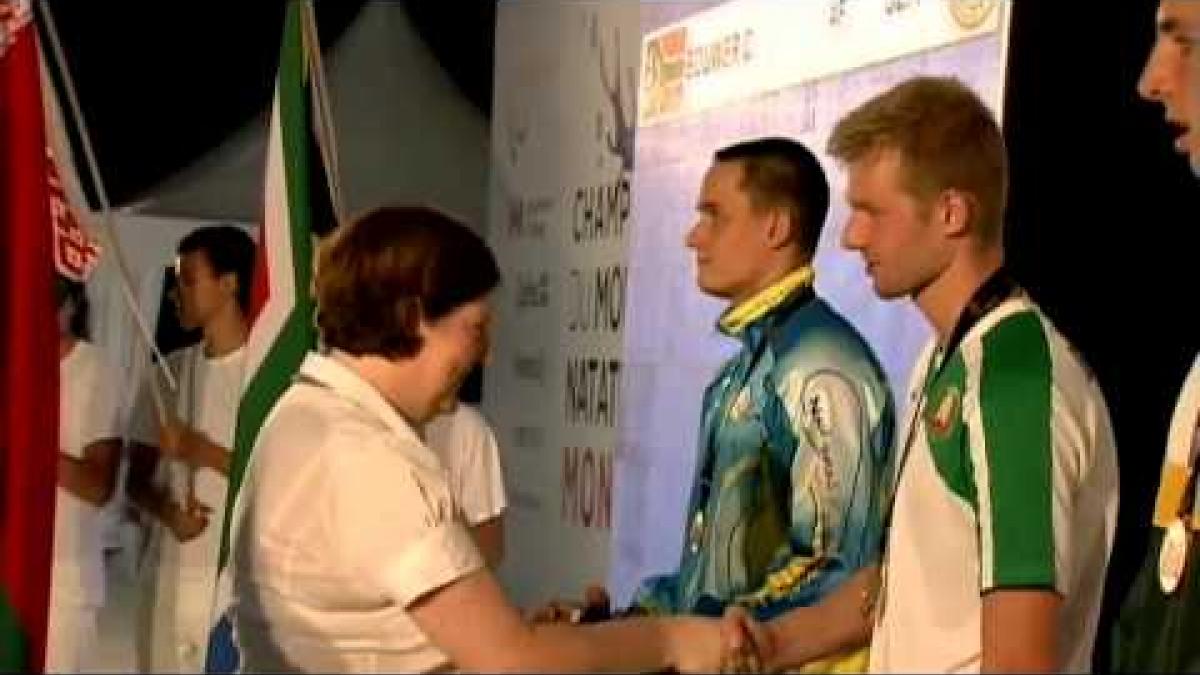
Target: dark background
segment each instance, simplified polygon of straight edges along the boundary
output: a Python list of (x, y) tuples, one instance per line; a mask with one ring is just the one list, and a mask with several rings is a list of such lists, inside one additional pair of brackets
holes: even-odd
[[(64, 48), (110, 200), (115, 205), (135, 200), (212, 148), (268, 107), (273, 90), (285, 4), (283, 0), (256, 0), (234, 4), (140, 0), (105, 2), (49, 0), (50, 13)], [(402, 3), (419, 35), (467, 99), (486, 115), (490, 115), (495, 5), (489, 0), (419, 0)], [(325, 52), (332, 48), (359, 11), (365, 0), (319, 0), (315, 2), (319, 39)], [(35, 5), (44, 44), (49, 48), (46, 14), (40, 2)], [(80, 176), (94, 203), (86, 176)]]
[(1170, 415), (1181, 384), (1200, 344), (1194, 322), (1200, 288), (1200, 185), (1191, 176), (1185, 159), (1174, 152), (1161, 107), (1139, 101), (1134, 88), (1154, 37), (1155, 2), (1075, 3), (1014, 1), (1004, 132), (1010, 148), (1012, 183), (1007, 240), (1010, 264), (1057, 325), (1083, 353), (1105, 389), (1117, 436), (1121, 476), (1121, 510), (1097, 649), (1097, 666), (1107, 664), (1109, 627), (1115, 605), (1123, 597), (1144, 554)]
[[(1100, 667), (1106, 663), (1111, 610), (1124, 593), (1143, 554), (1172, 405), (1200, 342), (1191, 321), (1200, 284), (1200, 189), (1173, 148), (1160, 108), (1137, 100), (1134, 86), (1152, 41), (1156, 3), (1150, 0), (1092, 3), (1015, 0), (1004, 126), (1011, 156), (1012, 187), (1007, 238), (1010, 266), (1094, 368), (1108, 397), (1119, 441), (1122, 486), (1120, 522), (1097, 653)], [(243, 2), (224, 15), (211, 3), (105, 3), (51, 0), (114, 204), (135, 199), (254, 117), (269, 101), (276, 62), (283, 3)], [(411, 20), (451, 78), (485, 115), (490, 113), (495, 4), (486, 0), (424, 1), (405, 3)], [(316, 4), (323, 45), (332, 46), (360, 8), (362, 0), (323, 0)]]

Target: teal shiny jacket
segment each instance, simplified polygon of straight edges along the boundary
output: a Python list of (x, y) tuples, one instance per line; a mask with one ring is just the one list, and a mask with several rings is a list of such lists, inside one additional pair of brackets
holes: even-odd
[(807, 286), (801, 286), (742, 326), (732, 326), (723, 318), (718, 329), (742, 342), (742, 350), (726, 363), (704, 394), (697, 466), (689, 503), (681, 558), (676, 573), (646, 579), (635, 593), (632, 607), (652, 613), (720, 614), (733, 601), (748, 608), (763, 621), (794, 607), (815, 604), (857, 569), (878, 561), (881, 548), (881, 503), (889, 481), (895, 420), (894, 404), (881, 367), (860, 334)]

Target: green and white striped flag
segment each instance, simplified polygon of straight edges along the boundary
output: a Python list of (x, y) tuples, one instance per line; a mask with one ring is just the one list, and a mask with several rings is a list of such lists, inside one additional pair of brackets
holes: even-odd
[(229, 561), (231, 527), (235, 527), (238, 494), (258, 434), (270, 411), (290, 384), (306, 353), (317, 345), (311, 286), (314, 236), (334, 223), (324, 168), (314, 132), (320, 119), (320, 107), (314, 104), (311, 51), (317, 49), (309, 5), (305, 0), (288, 0), (267, 149), (264, 218), (258, 245), (252, 307), (253, 322), (246, 345), (246, 374), (237, 419), (221, 545), (213, 618), (205, 669), (209, 673), (235, 673), (239, 662), (229, 614), (232, 601)]

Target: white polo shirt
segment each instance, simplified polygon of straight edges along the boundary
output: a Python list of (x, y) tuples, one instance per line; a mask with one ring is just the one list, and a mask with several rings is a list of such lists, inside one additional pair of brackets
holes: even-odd
[(309, 353), (297, 379), (273, 409), (260, 433), (236, 503), (231, 565), (233, 572), (233, 616), (244, 671), (422, 672), (449, 667), (447, 656), (430, 643), (405, 610), (416, 600), (484, 566), (463, 521), (439, 460), (377, 390), (340, 361), (336, 353), (329, 357)]
[(438, 454), (445, 468), (451, 489), (460, 506), (467, 523), (474, 526), (501, 515), (506, 507), (506, 498), (498, 446), (494, 433), (481, 413), (475, 407), (459, 403), (452, 412), (437, 416), (425, 426), (425, 435), (428, 446)]
[[(981, 665), (982, 597), (989, 592), (1011, 589), (1047, 589), (1062, 596), (1058, 638), (1063, 671), (1089, 672), (1106, 570), (1116, 522), (1118, 477), (1114, 436), (1101, 389), (1071, 347), (1028, 298), (1020, 294), (999, 304), (968, 331), (956, 351), (944, 357), (928, 347), (914, 370), (910, 391), (924, 401), (898, 485), (885, 562), (885, 579), (872, 641), (870, 672), (979, 672)], [(945, 366), (930, 371), (930, 359), (945, 360)]]

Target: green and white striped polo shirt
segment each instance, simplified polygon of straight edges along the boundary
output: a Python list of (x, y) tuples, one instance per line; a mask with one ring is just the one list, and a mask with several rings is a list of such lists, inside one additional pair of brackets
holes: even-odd
[(1050, 589), (1063, 596), (1059, 641), (1063, 669), (1076, 672), (1089, 670), (1103, 586), (1116, 520), (1118, 483), (1115, 442), (1103, 394), (1078, 355), (1029, 298), (1021, 293), (1000, 303), (970, 328), (957, 348), (944, 359), (931, 344), (917, 363), (910, 388), (910, 406), (921, 404), (916, 428), (899, 436), (911, 443), (897, 486), (880, 611), (872, 645), (871, 672), (977, 672), (981, 664), (981, 610), (983, 593), (1007, 589)]

